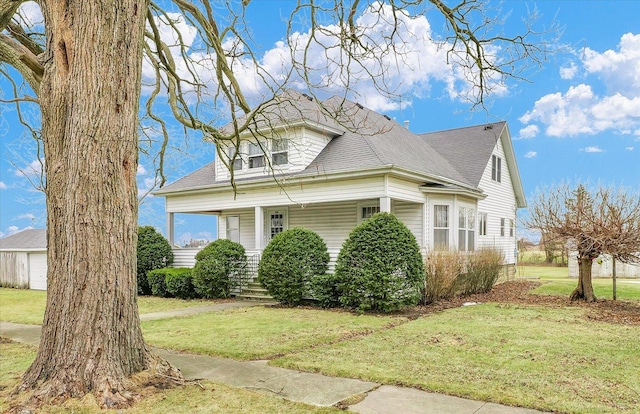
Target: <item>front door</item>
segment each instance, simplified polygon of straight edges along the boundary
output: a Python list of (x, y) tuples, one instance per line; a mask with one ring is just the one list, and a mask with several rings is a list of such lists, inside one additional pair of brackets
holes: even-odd
[(287, 210), (285, 207), (280, 209), (270, 209), (267, 211), (266, 224), (266, 233), (267, 243), (276, 235), (282, 232), (288, 228), (288, 223)]

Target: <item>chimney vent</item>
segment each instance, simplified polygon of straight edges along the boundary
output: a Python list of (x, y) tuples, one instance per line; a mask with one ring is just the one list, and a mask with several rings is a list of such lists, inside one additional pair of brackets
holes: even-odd
[(409, 129), (409, 125), (410, 121), (409, 120), (405, 120), (404, 123), (404, 127), (407, 129)]

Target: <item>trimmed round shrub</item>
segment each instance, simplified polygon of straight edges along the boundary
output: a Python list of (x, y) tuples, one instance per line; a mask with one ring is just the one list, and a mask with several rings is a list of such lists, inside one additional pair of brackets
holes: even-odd
[(138, 294), (143, 295), (148, 295), (152, 293), (148, 282), (147, 273), (151, 270), (163, 268), (169, 266), (173, 263), (174, 257), (170, 244), (166, 239), (151, 226), (138, 227), (137, 256), (137, 272)]
[(337, 285), (337, 278), (335, 274), (327, 273), (326, 274), (317, 276), (312, 279), (310, 285), (311, 295), (317, 302), (320, 307), (327, 308), (337, 307), (340, 306), (340, 294)]
[(328, 268), (329, 256), (326, 245), (320, 236), (313, 231), (301, 228), (294, 228), (280, 233), (273, 238), (263, 252), (258, 269), (259, 280), (273, 298), (286, 305), (291, 306), (300, 304), (302, 300), (311, 296), (310, 284), (314, 278), (321, 277), (325, 274)]
[(237, 273), (241, 272), (245, 267), (246, 260), (244, 247), (240, 244), (226, 239), (220, 239), (213, 242), (208, 245), (196, 255), (196, 262), (193, 272), (193, 282), (196, 292), (206, 298), (222, 298), (229, 297), (231, 289), (237, 284)]
[(388, 312), (419, 303), (424, 283), (424, 267), (421, 254), (416, 239), (409, 229), (393, 215), (388, 213), (379, 213), (362, 223), (353, 230), (343, 245), (337, 259), (335, 272), (341, 305), (364, 311), (370, 310)]
[(174, 268), (167, 272), (165, 277), (167, 291), (174, 297), (182, 299), (191, 299), (199, 296), (196, 292), (193, 283), (192, 268)]
[(147, 278), (151, 293), (153, 296), (164, 297), (170, 297), (171, 295), (168, 291), (166, 281), (167, 272), (168, 268), (164, 268), (160, 269), (156, 269), (152, 270), (147, 273)]

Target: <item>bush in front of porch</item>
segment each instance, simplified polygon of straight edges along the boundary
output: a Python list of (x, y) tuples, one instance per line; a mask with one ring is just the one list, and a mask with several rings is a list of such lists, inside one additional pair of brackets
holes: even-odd
[(218, 239), (208, 245), (196, 255), (196, 262), (193, 272), (193, 283), (197, 292), (205, 298), (218, 298), (229, 297), (235, 281), (231, 276), (236, 271), (243, 268), (246, 261), (245, 250), (241, 244), (225, 239)]
[(288, 306), (294, 306), (300, 304), (303, 300), (312, 296), (310, 287), (314, 279), (320, 277), (326, 273), (330, 257), (325, 243), (319, 235), (310, 230), (302, 228), (294, 228), (278, 234), (273, 238), (263, 252), (258, 269), (258, 279), (273, 298)]
[(424, 269), (422, 256), (414, 234), (391, 213), (379, 213), (363, 222), (353, 230), (343, 245), (336, 263), (335, 274), (341, 305), (364, 311), (370, 310), (388, 312), (394, 311), (406, 306), (418, 305), (424, 282)]

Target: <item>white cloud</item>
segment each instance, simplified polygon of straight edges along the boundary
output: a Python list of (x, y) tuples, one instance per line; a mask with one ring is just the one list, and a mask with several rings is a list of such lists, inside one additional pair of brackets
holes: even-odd
[(138, 198), (146, 197), (150, 198), (154, 196), (150, 192), (154, 189), (158, 182), (156, 177), (148, 177), (143, 180), (138, 182)]
[[(248, 100), (262, 99), (269, 92), (266, 83), (286, 84), (290, 88), (306, 89), (305, 82), (292, 68), (292, 58), (301, 62), (306, 53), (306, 75), (312, 83), (331, 93), (343, 93), (347, 83), (354, 93), (351, 98), (376, 111), (388, 111), (400, 108), (400, 103), (376, 91), (376, 85), (383, 84), (397, 96), (402, 96), (404, 106), (411, 103), (412, 98), (428, 96), (434, 83), (441, 84), (450, 98), (464, 100), (473, 97), (476, 92), (477, 74), (465, 68), (466, 53), (446, 55), (452, 44), (436, 39), (429, 22), (424, 16), (411, 16), (403, 12), (393, 13), (391, 5), (376, 3), (371, 5), (356, 19), (357, 35), (365, 44), (363, 49), (357, 47), (351, 52), (365, 56), (357, 62), (347, 56), (341, 47), (344, 40), (341, 26), (327, 25), (317, 28), (313, 35), (309, 32), (294, 32), (284, 41), (277, 42), (261, 56), (249, 57), (245, 52), (243, 44), (232, 37), (225, 38), (223, 44), (225, 50), (231, 52), (228, 62)], [(216, 59), (213, 55), (191, 51), (189, 57), (199, 78), (199, 83), (207, 86), (208, 90), (199, 90), (200, 96), (215, 93), (217, 82), (215, 75)], [(171, 15), (176, 21), (175, 29), (157, 18), (163, 38), (174, 43), (177, 29), (182, 34), (186, 44), (198, 45), (195, 30), (178, 15)], [(499, 77), (486, 72), (486, 81), (493, 94), (500, 96), (507, 92)], [(186, 62), (176, 47), (173, 51), (178, 73), (186, 79), (191, 79)], [(143, 64), (143, 73), (147, 83), (156, 77), (148, 61)], [(485, 45), (488, 56), (501, 56), (499, 47)], [(380, 45), (388, 44), (391, 38), (395, 39), (391, 49)], [(190, 90), (190, 86), (185, 84), (184, 89)]]
[(38, 175), (42, 173), (42, 169), (44, 165), (44, 160), (32, 160), (28, 165), (18, 168), (13, 171), (15, 176), (26, 177)]
[(603, 78), (608, 90), (610, 94), (620, 94), (630, 98), (640, 96), (640, 34), (627, 33), (622, 36), (618, 47), (618, 51), (610, 50), (600, 53), (589, 48), (584, 49), (583, 64), (588, 72), (596, 74)]
[(0, 190), (8, 189), (8, 187), (4, 182), (0, 181)]
[(634, 149), (634, 147), (632, 146), (627, 146), (629, 147), (625, 147), (625, 150), (629, 151), (633, 151)]
[(526, 112), (520, 119), (525, 125), (536, 121), (546, 125), (545, 133), (550, 136), (560, 137), (582, 135), (591, 135), (610, 130), (624, 134), (630, 134), (632, 130), (640, 125), (640, 96), (629, 98), (618, 94), (601, 98), (594, 93), (590, 85), (582, 84), (569, 88), (565, 94), (557, 93), (546, 95), (536, 101), (532, 110)]
[(524, 128), (520, 129), (519, 134), (519, 139), (530, 139), (536, 137), (539, 132), (539, 128), (537, 125), (531, 124), (533, 125), (529, 125)]
[(525, 158), (535, 158), (537, 156), (537, 152), (535, 151), (530, 151), (525, 154)]
[(588, 153), (600, 153), (605, 151), (603, 150), (597, 146), (589, 146), (587, 147), (579, 150)]
[[(536, 123), (543, 124), (546, 135), (560, 137), (597, 134), (606, 131), (622, 134), (637, 134), (640, 129), (640, 35), (628, 33), (622, 36), (617, 51), (610, 50), (600, 53), (588, 48), (584, 50), (582, 62), (587, 75), (597, 75), (595, 82), (603, 82), (607, 94), (595, 94), (594, 88), (600, 85), (583, 83), (569, 87), (565, 93), (559, 92), (546, 95), (536, 101), (533, 108), (519, 118), (527, 129)], [(578, 69), (572, 62), (570, 68), (561, 68), (561, 76), (565, 79), (573, 79)]]
[(571, 62), (569, 67), (561, 67), (559, 70), (560, 76), (561, 78), (566, 80), (570, 80), (574, 78), (578, 70), (578, 69), (574, 62)]
[(44, 18), (42, 14), (41, 10), (38, 4), (34, 1), (29, 1), (20, 5), (18, 12), (23, 20), (19, 23), (28, 28), (32, 28), (38, 25), (42, 25), (44, 22)]
[(30, 213), (24, 213), (26, 214), (21, 214), (16, 218), (21, 219), (27, 219), (31, 220), (35, 219), (35, 215), (34, 215)]
[(137, 171), (137, 175), (146, 175), (147, 172), (145, 168), (142, 164), (138, 164)]

